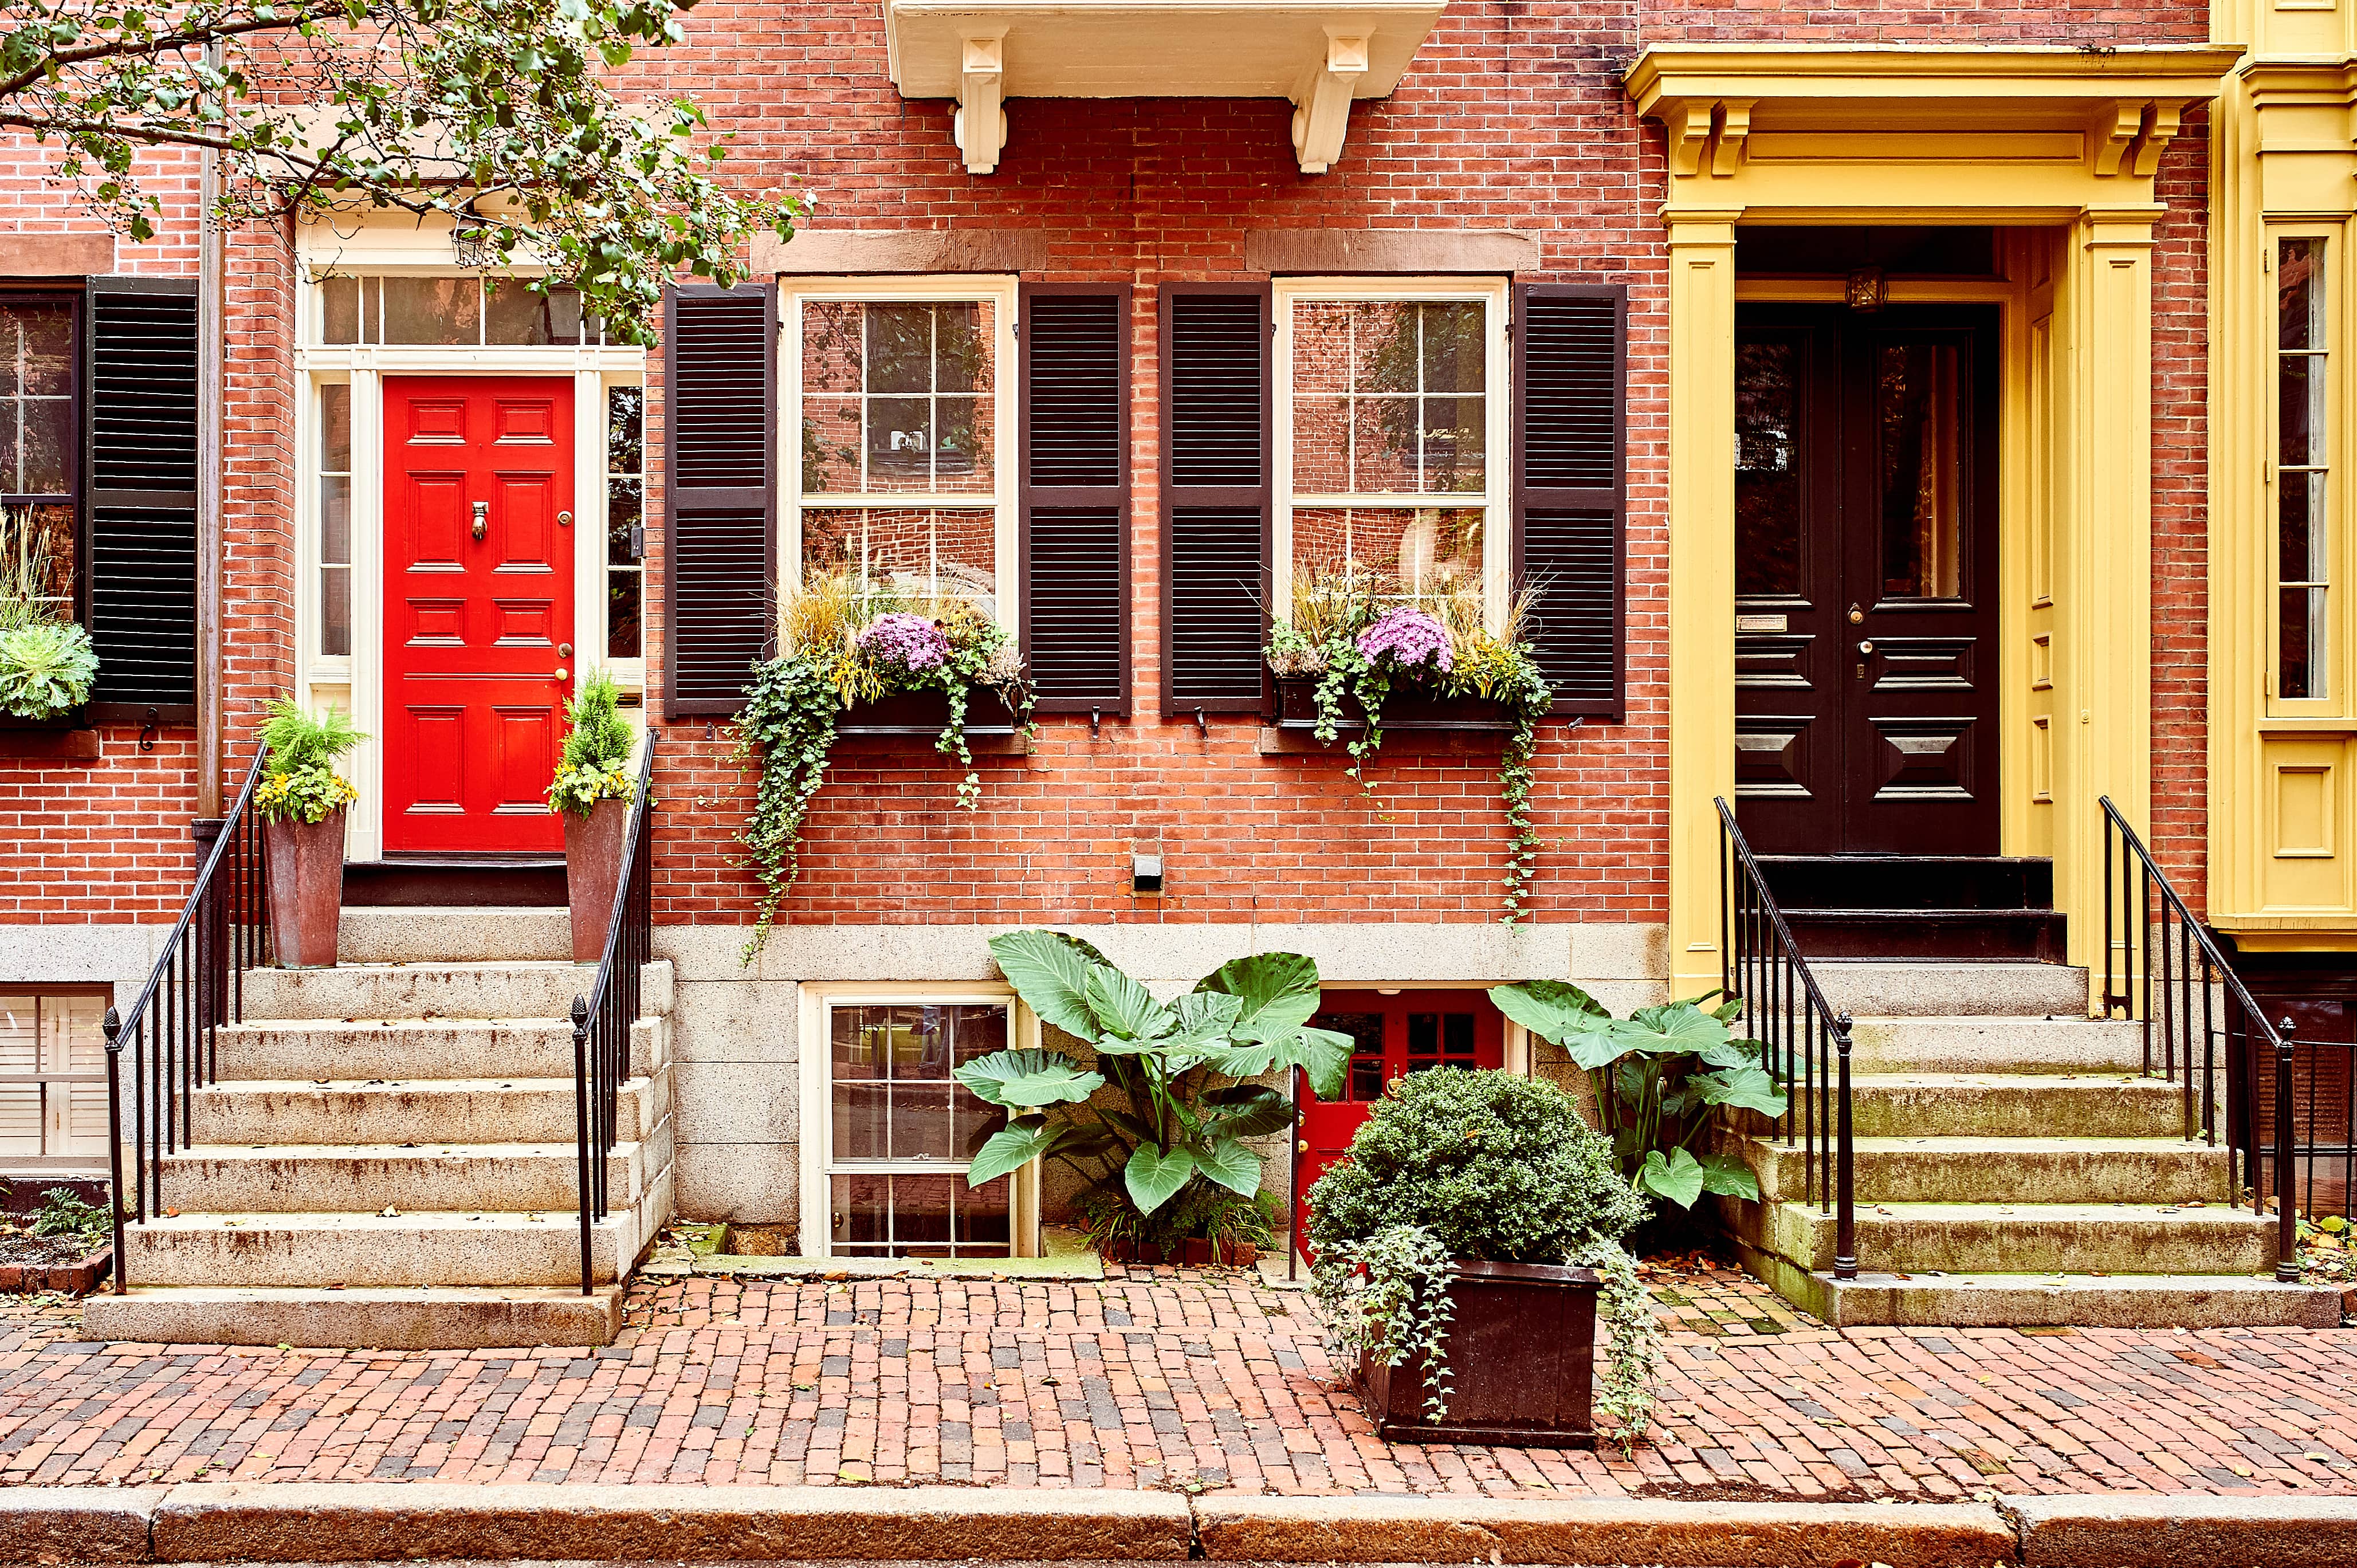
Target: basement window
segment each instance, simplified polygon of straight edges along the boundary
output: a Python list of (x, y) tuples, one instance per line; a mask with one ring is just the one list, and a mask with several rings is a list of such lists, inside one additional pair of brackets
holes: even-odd
[(1008, 1256), (1012, 1251), (1011, 1177), (969, 1187), (964, 1173), (974, 1152), (996, 1129), (996, 1112), (951, 1076), (955, 1067), (1008, 1047), (1012, 1005), (1004, 1000), (901, 1000), (834, 1003), (825, 1011), (831, 1107), (827, 1123), (828, 1251), (836, 1256), (954, 1257)]
[(84, 1169), (103, 1166), (107, 1157), (107, 1076), (102, 1022), (107, 1003), (103, 994), (0, 992), (0, 1163), (11, 1168)]

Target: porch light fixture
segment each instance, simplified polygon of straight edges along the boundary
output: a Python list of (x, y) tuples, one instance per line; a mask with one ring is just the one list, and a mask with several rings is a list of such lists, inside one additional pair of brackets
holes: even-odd
[(1133, 854), (1133, 892), (1141, 895), (1158, 895), (1163, 891), (1164, 864), (1162, 854), (1156, 852), (1137, 852)]
[(491, 227), (488, 220), (470, 210), (460, 215), (455, 222), (452, 240), (455, 261), (460, 268), (473, 271), (487, 270), (498, 264), (498, 255), (489, 238)]
[(1876, 312), (1883, 307), (1887, 296), (1885, 274), (1879, 266), (1867, 266), (1852, 270), (1847, 276), (1846, 289), (1846, 303), (1850, 309), (1861, 312)]

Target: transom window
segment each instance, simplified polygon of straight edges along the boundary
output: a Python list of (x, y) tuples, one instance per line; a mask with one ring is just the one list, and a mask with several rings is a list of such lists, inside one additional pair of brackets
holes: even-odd
[(2276, 244), (2278, 335), (2276, 407), (2277, 432), (2277, 696), (2286, 699), (2321, 699), (2330, 695), (2328, 625), (2330, 566), (2329, 491), (2330, 452), (2328, 299), (2326, 283), (2327, 242), (2319, 237), (2284, 237)]
[(0, 580), (12, 587), (29, 579), (41, 590), (35, 596), (72, 614), (76, 596), (75, 481), (77, 474), (75, 392), (75, 306), (70, 299), (0, 295), (0, 510), (8, 515), (0, 533), (12, 557), (0, 564)]
[(789, 352), (797, 413), (794, 538), (801, 582), (839, 575), (864, 613), (947, 598), (963, 598), (1004, 623), (1013, 562), (1011, 475), (1000, 441), (1006, 392), (1002, 367), (1011, 329), (1012, 289), (932, 293), (918, 297), (850, 297), (794, 294), (790, 284)]
[(1504, 293), (1500, 286), (1438, 285), (1379, 293), (1306, 284), (1278, 290), (1280, 429), (1286, 444), (1277, 524), (1282, 603), (1297, 576), (1350, 577), (1380, 600), (1417, 605), (1447, 619), (1494, 624), (1504, 582)]
[(826, 1010), (830, 1095), (827, 1166), (830, 1249), (837, 1255), (1008, 1256), (1012, 1251), (1011, 1178), (1006, 1176), (970, 1189), (963, 1175), (974, 1151), (995, 1128), (996, 1112), (951, 1077), (953, 1068), (1008, 1047), (1012, 1007), (1006, 1002), (897, 1001), (830, 1004)]
[(468, 274), (457, 275), (329, 275), (320, 279), (321, 321), (319, 342), (329, 345), (358, 344), (516, 347), (597, 345), (604, 339), (597, 319), (586, 314), (579, 292), (561, 285), (538, 294), (522, 281)]

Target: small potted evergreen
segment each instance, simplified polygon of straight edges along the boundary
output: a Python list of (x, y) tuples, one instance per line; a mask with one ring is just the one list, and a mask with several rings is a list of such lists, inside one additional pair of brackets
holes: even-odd
[(263, 819), (272, 939), (276, 962), (286, 968), (331, 967), (337, 962), (347, 812), (359, 792), (334, 769), (336, 762), (366, 736), (352, 726), (346, 713), (332, 707), (315, 716), (286, 697), (271, 700), (259, 738), (269, 753), (253, 803)]
[[(1646, 1201), (1619, 1172), (1610, 1144), (1585, 1124), (1573, 1100), (1555, 1083), (1497, 1071), (1426, 1069), (1394, 1082), (1340, 1161), (1310, 1188), (1308, 1238), (1316, 1254), (1312, 1283), (1338, 1356), (1351, 1359), (1368, 1410), (1384, 1441), (1592, 1447), (1599, 1409), (1631, 1443), (1646, 1423), (1660, 1341), (1648, 1298), (1620, 1239), (1646, 1216)], [(1599, 1316), (1611, 1332), (1602, 1386), (1595, 1374)]]
[(558, 768), (548, 793), (550, 810), (563, 815), (572, 946), (575, 961), (594, 962), (601, 960), (620, 878), (624, 835), (636, 783), (629, 766), (635, 741), (634, 730), (619, 712), (619, 692), (611, 677), (602, 672), (588, 677), (567, 705), (568, 730)]

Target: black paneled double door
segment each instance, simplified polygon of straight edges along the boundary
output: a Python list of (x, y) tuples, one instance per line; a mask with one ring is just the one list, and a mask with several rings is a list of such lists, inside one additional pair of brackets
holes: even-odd
[(1738, 316), (1736, 401), (1738, 810), (1747, 837), (1761, 854), (1986, 855), (1998, 852), (1996, 313), (1989, 306), (1916, 306), (1862, 312), (1835, 307), (1752, 306)]

